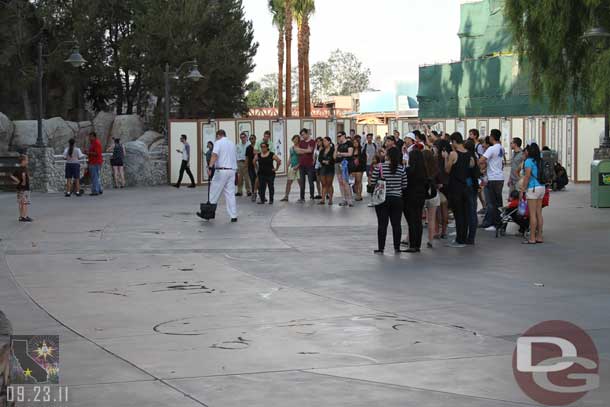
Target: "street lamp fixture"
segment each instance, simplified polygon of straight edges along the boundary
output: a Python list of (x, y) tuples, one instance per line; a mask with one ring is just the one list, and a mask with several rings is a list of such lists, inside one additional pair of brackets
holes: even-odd
[(180, 79), (180, 73), (184, 70), (190, 68), (189, 73), (184, 77), (193, 82), (197, 82), (205, 77), (200, 72), (198, 68), (198, 64), (196, 60), (184, 61), (174, 72), (170, 72), (169, 64), (166, 64), (164, 75), (165, 83), (165, 92), (164, 96), (165, 102), (165, 132), (166, 142), (169, 142), (169, 131), (170, 109), (170, 78), (178, 80)]
[(71, 64), (74, 68), (78, 68), (82, 66), (87, 62), (82, 56), (79, 51), (78, 45), (75, 45), (70, 55), (64, 62)]
[(42, 131), (43, 111), (43, 77), (44, 73), (43, 58), (51, 56), (63, 46), (69, 44), (73, 46), (71, 54), (64, 62), (71, 64), (73, 67), (77, 68), (83, 66), (87, 61), (82, 56), (79, 51), (78, 42), (76, 41), (64, 41), (58, 44), (58, 46), (52, 51), (47, 54), (44, 54), (44, 49), (43, 41), (40, 41), (38, 45), (37, 81), (38, 83), (38, 113), (37, 134), (37, 138), (35, 146), (40, 147), (45, 147)]

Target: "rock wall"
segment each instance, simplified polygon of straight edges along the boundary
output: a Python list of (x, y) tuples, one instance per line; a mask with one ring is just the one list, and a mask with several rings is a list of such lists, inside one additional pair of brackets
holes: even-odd
[[(43, 121), (43, 137), (46, 147), (35, 147), (37, 136), (37, 122), (32, 120), (12, 121), (0, 112), (0, 152), (27, 149), (30, 160), (30, 166), (32, 181), (32, 190), (48, 192), (62, 192), (65, 188), (65, 179), (64, 175), (65, 161), (62, 154), (70, 138), (76, 138), (76, 144), (85, 154), (88, 143), (88, 133), (95, 131), (102, 142), (105, 151), (112, 147), (112, 138), (120, 138), (126, 149), (126, 153), (124, 161), (127, 186), (145, 186), (164, 185), (168, 184), (167, 169), (167, 147), (164, 143), (164, 136), (154, 131), (144, 131), (144, 125), (137, 115), (116, 116), (111, 113), (101, 112), (90, 122), (69, 122), (57, 117)], [(111, 154), (105, 152), (102, 170), (102, 183), (105, 188), (112, 187), (112, 169), (110, 165)], [(81, 167), (83, 172), (86, 167), (86, 160), (83, 160)]]

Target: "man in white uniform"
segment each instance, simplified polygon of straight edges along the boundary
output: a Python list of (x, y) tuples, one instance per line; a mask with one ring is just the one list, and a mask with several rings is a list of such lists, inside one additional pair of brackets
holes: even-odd
[(211, 175), (211, 168), (215, 169), (210, 188), (210, 203), (217, 204), (221, 194), (223, 191), (227, 207), (227, 211), (230, 216), (232, 222), (237, 222), (237, 211), (235, 195), (235, 177), (237, 169), (237, 163), (236, 146), (231, 140), (227, 139), (224, 129), (216, 132), (216, 139), (208, 169), (208, 175)]

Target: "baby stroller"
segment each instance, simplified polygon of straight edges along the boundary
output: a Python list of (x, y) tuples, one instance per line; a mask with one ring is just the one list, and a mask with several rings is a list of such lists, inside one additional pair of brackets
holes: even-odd
[(510, 194), (508, 206), (502, 209), (502, 211), (499, 222), (496, 226), (496, 237), (505, 236), (509, 223), (514, 223), (519, 226), (519, 233), (525, 237), (529, 237), (529, 217), (527, 211), (524, 216), (519, 213), (519, 209), (520, 195), (518, 191), (514, 191)]

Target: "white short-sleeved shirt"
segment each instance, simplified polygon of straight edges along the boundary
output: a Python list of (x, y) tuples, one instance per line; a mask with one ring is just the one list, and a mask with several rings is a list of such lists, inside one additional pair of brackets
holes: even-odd
[(80, 159), (84, 158), (85, 156), (82, 152), (79, 147), (74, 147), (73, 151), (72, 156), (68, 156), (69, 148), (65, 148), (63, 155), (66, 160), (66, 162), (71, 164), (74, 163), (80, 163)]
[(215, 144), (214, 143), (213, 154), (217, 155), (218, 157), (215, 163), (215, 168), (222, 168), (237, 169), (237, 159), (236, 148), (235, 144), (226, 137), (222, 137), (221, 139), (217, 140)]
[(490, 181), (504, 181), (503, 164), (503, 153), (504, 151), (501, 145), (498, 143), (489, 147), (485, 152), (483, 156), (487, 159), (487, 176)]

